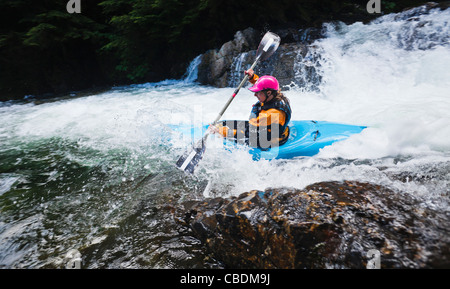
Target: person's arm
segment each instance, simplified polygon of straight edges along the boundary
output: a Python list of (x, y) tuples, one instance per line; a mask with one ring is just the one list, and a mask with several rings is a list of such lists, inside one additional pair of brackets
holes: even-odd
[(221, 124), (211, 125), (210, 126), (208, 129), (212, 134), (218, 134), (225, 138), (228, 137), (230, 138), (235, 137), (236, 133), (236, 129), (233, 129), (233, 130), (226, 126), (220, 123)]
[(269, 109), (266, 111), (261, 111), (261, 112), (258, 116), (258, 117), (250, 119), (249, 121), (250, 125), (258, 127), (265, 127), (269, 126), (273, 124), (278, 124), (283, 127), (286, 121), (286, 114), (282, 111), (275, 109), (271, 108), (273, 109)]
[(251, 82), (253, 84), (257, 83), (256, 82), (259, 78), (259, 76), (254, 73), (253, 69), (250, 69), (244, 72), (244, 73), (248, 75), (249, 77), (249, 82)]
[(286, 121), (286, 116), (285, 112), (275, 109), (269, 109), (266, 111), (261, 111), (258, 116), (249, 120), (249, 136), (254, 136), (249, 138), (249, 146), (256, 147), (267, 148), (281, 141), (280, 136), (280, 132), (284, 125)]

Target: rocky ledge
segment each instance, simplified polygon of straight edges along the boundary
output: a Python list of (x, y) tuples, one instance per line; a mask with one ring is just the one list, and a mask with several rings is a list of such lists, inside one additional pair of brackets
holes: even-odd
[[(281, 44), (277, 51), (267, 60), (259, 63), (255, 70), (258, 75), (272, 75), (276, 76), (283, 90), (287, 90), (291, 88), (299, 88), (309, 91), (319, 91), (318, 87), (322, 81), (322, 75), (321, 71), (323, 63), (321, 63), (323, 51), (313, 41), (323, 38), (326, 30), (324, 25), (325, 30), (313, 27), (300, 29), (290, 28), (271, 31), (281, 36)], [(198, 83), (218, 87), (237, 87), (244, 75), (243, 71), (249, 68), (256, 58), (256, 49), (264, 33), (250, 27), (235, 34), (233, 39), (225, 43), (218, 49), (211, 49), (201, 55), (198, 67)], [(450, 1), (439, 3), (429, 2), (424, 5), (407, 10), (401, 13), (396, 14), (395, 19), (400, 20), (415, 21), (417, 16), (429, 13), (433, 8), (448, 9)], [(425, 23), (419, 23), (411, 32), (405, 34), (405, 38), (401, 41), (405, 49), (411, 49), (418, 38), (410, 36), (422, 34), (414, 29), (420, 29)], [(339, 30), (343, 22), (333, 20), (332, 25)], [(341, 20), (348, 23), (355, 23), (349, 18)], [(365, 9), (363, 14), (369, 16)], [(427, 49), (431, 47), (421, 47)]]
[[(309, 28), (307, 29), (273, 31), (281, 36), (282, 42), (277, 51), (266, 61), (260, 63), (255, 71), (260, 75), (275, 75), (284, 89), (288, 89), (293, 85), (304, 87), (307, 81), (313, 81), (314, 83), (320, 80), (313, 65), (306, 65), (302, 62), (306, 57), (309, 63), (317, 62), (315, 48), (316, 47), (308, 45), (314, 40), (321, 37), (321, 29)], [(248, 28), (235, 34), (234, 39), (222, 45), (220, 49), (209, 50), (201, 56), (198, 68), (198, 82), (205, 85), (211, 85), (217, 87), (236, 87), (240, 82), (244, 76), (243, 72), (250, 67), (256, 58), (256, 49), (261, 39), (264, 34), (252, 28)], [(296, 71), (301, 71), (301, 77), (296, 76)]]
[(449, 218), (445, 212), (437, 212), (421, 204), (410, 195), (388, 189), (378, 185), (348, 181), (346, 182), (326, 182), (313, 184), (302, 190), (290, 189), (268, 189), (264, 191), (251, 191), (232, 198), (219, 198), (187, 202), (175, 213), (178, 221), (190, 228), (212, 254), (230, 268), (363, 268), (370, 267), (393, 268), (450, 268), (450, 250)]

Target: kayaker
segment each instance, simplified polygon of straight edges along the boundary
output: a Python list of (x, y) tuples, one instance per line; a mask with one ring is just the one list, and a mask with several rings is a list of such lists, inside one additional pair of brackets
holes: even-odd
[(249, 76), (249, 80), (253, 85), (249, 90), (255, 93), (258, 102), (253, 105), (249, 121), (225, 121), (209, 127), (210, 132), (219, 134), (224, 137), (235, 140), (237, 142), (246, 144), (250, 146), (265, 149), (282, 145), (288, 140), (289, 134), (289, 128), (288, 124), (291, 117), (291, 110), (288, 98), (281, 93), (278, 81), (275, 77), (268, 75), (260, 77), (253, 72), (252, 68), (244, 72)]

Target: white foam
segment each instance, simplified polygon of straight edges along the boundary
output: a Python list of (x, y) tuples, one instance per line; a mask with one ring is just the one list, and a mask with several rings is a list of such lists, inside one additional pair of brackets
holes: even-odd
[[(427, 156), (437, 157), (443, 164), (449, 160), (450, 148), (450, 69), (450, 49), (448, 43), (448, 22), (450, 10), (417, 17), (418, 20), (402, 20), (387, 17), (368, 25), (358, 23), (338, 28), (328, 26), (327, 38), (314, 43), (321, 57), (310, 65), (319, 65), (323, 80), (317, 93), (293, 89), (284, 93), (290, 98), (293, 111), (292, 120), (323, 120), (370, 126), (366, 131), (324, 149), (317, 156), (286, 161), (253, 161), (245, 151), (229, 154), (220, 150), (220, 141), (211, 141), (196, 176), (210, 180), (209, 191), (237, 194), (247, 190), (282, 186), (303, 187), (317, 181), (350, 179), (391, 183), (402, 186), (407, 190), (423, 190), (420, 184), (407, 184), (391, 179), (375, 165), (380, 160), (389, 160), (387, 167), (392, 171), (404, 169), (391, 161), (397, 158), (413, 158), (424, 164), (431, 162)], [(190, 140), (180, 139), (172, 156), (160, 151), (167, 146), (166, 130), (169, 124), (185, 124), (202, 125), (213, 121), (235, 88), (213, 88), (186, 81), (167, 80), (159, 83), (151, 83), (117, 88), (98, 95), (37, 105), (13, 105), (0, 107), (0, 138), (2, 145), (13, 145), (17, 141), (57, 137), (77, 142), (81, 146), (107, 152), (114, 149), (135, 151), (138, 156), (171, 162)], [(248, 119), (251, 107), (257, 100), (251, 92), (243, 87), (221, 119)], [(398, 38), (409, 34), (404, 31), (414, 31), (423, 38)]]

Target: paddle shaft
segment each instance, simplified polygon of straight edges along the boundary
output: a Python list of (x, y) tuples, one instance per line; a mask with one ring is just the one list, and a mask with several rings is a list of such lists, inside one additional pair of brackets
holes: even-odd
[[(188, 151), (179, 158), (177, 162), (177, 167), (184, 171), (188, 172), (193, 173), (195, 167), (201, 159), (206, 146), (206, 141), (210, 133), (210, 130), (207, 130), (202, 139), (197, 142), (194, 146), (193, 151)], [(257, 50), (257, 56), (255, 60), (250, 69), (254, 69), (259, 60), (264, 60), (271, 56), (275, 52), (279, 45), (280, 41), (280, 37), (277, 35), (270, 32), (267, 32), (263, 38)], [(248, 80), (249, 76), (246, 73), (241, 82), (220, 112), (214, 121), (211, 125), (216, 125), (239, 91), (244, 85)]]
[[(239, 91), (244, 85), (248, 80), (248, 74), (245, 74), (245, 75), (241, 82), (237, 88), (224, 106), (219, 114), (214, 121), (213, 124), (216, 124), (220, 119), (223, 115), (226, 110), (234, 99), (236, 95), (237, 95)], [(258, 56), (252, 65), (250, 69), (254, 69), (256, 65), (260, 58), (260, 56)]]
[[(245, 75), (241, 82), (237, 88), (229, 99), (216, 118), (212, 124), (213, 125), (214, 125), (218, 122), (233, 100), (240, 90), (248, 80), (248, 74), (245, 74)], [(204, 135), (200, 141), (199, 140), (195, 146), (195, 147), (199, 148), (205, 144), (206, 140), (210, 133), (209, 129)], [(250, 68), (250, 69), (254, 69), (256, 65), (260, 58), (260, 56), (257, 56), (256, 60), (254, 62)]]

